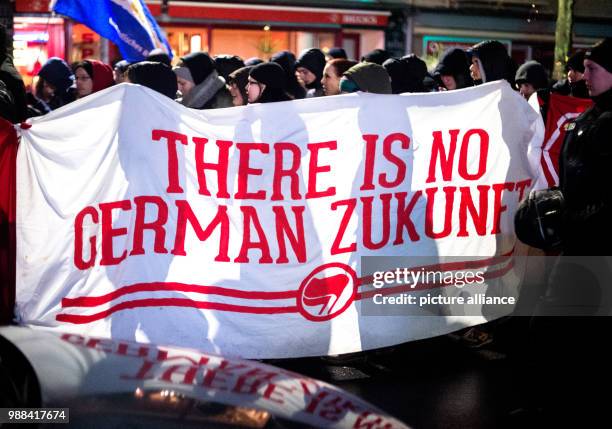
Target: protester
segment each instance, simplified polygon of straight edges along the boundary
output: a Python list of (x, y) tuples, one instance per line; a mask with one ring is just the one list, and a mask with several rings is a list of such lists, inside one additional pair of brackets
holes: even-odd
[(516, 68), (514, 61), (510, 58), (504, 45), (498, 41), (492, 40), (487, 40), (474, 45), (468, 52), (471, 57), (470, 74), (476, 85), (497, 80), (504, 79), (514, 88), (514, 80)]
[(306, 90), (298, 81), (295, 71), (295, 67), (296, 59), (294, 54), (289, 51), (281, 51), (276, 53), (271, 57), (270, 61), (277, 63), (282, 67), (285, 72), (286, 86), (287, 93), (294, 99), (303, 99), (306, 95)]
[(19, 73), (13, 63), (13, 59), (7, 50), (6, 28), (0, 24), (0, 80), (4, 85), (2, 89), (4, 102), (0, 112), (0, 116), (14, 123), (20, 122), (26, 119), (27, 115), (27, 106), (25, 86)]
[(219, 76), (214, 62), (210, 56), (204, 52), (195, 52), (182, 57), (178, 65), (174, 70), (177, 77), (178, 88), (182, 95), (178, 101), (182, 104), (187, 107), (198, 109), (212, 109), (232, 106), (232, 98), (223, 78)]
[(549, 88), (549, 83), (548, 74), (542, 65), (536, 61), (528, 61), (519, 67), (515, 76), (515, 83), (521, 95), (528, 100), (536, 91)]
[(58, 108), (75, 100), (75, 77), (69, 65), (63, 60), (56, 57), (52, 57), (43, 65), (38, 73), (38, 80), (35, 87), (35, 91), (38, 102), (34, 107), (44, 113)]
[(339, 47), (333, 47), (328, 50), (328, 51), (326, 55), (326, 61), (330, 61), (334, 59), (348, 59), (346, 52), (343, 48)]
[(588, 90), (583, 76), (584, 70), (584, 51), (579, 51), (569, 57), (565, 68), (566, 74), (566, 79), (563, 79), (553, 85), (552, 92), (564, 95), (582, 98), (589, 98)]
[(168, 97), (174, 101), (178, 88), (176, 76), (168, 65), (159, 62), (143, 61), (129, 66), (127, 73), (127, 81), (131, 83), (143, 85), (156, 91)]
[(236, 70), (241, 68), (245, 66), (244, 61), (239, 56), (233, 55), (217, 55), (213, 58), (218, 74), (227, 82), (230, 74)]
[(345, 72), (340, 82), (340, 87), (341, 93), (349, 93), (359, 91), (381, 94), (392, 94), (391, 80), (387, 72), (383, 66), (377, 64), (365, 62), (360, 62)]
[(97, 60), (90, 59), (82, 61), (76, 64), (74, 68), (74, 72), (76, 81), (77, 95), (75, 96), (79, 99), (114, 85), (113, 71), (110, 66)]
[(457, 48), (453, 48), (444, 52), (440, 57), (438, 63), (434, 69), (432, 75), (437, 82), (440, 89), (445, 90), (453, 90), (473, 86), (473, 81), (470, 75), (470, 61), (464, 50)]
[(327, 63), (323, 71), (323, 77), (321, 81), (324, 92), (326, 96), (340, 94), (340, 79), (345, 72), (358, 62), (345, 59), (333, 59)]
[(159, 62), (164, 64), (170, 67), (171, 65), (171, 59), (169, 55), (163, 49), (159, 48), (154, 48), (156, 49), (151, 50), (147, 56), (145, 61), (154, 62)]
[(228, 80), (228, 88), (232, 96), (233, 106), (240, 106), (248, 104), (248, 97), (246, 89), (248, 82), (249, 71), (255, 66), (247, 66), (236, 70), (229, 75)]
[(272, 62), (263, 63), (253, 67), (249, 72), (248, 82), (246, 87), (248, 104), (258, 103), (265, 103), (291, 100), (285, 90), (285, 74), (283, 68), (276, 63)]
[(382, 49), (374, 49), (366, 54), (361, 58), (361, 62), (367, 62), (381, 65), (388, 59), (392, 57), (386, 50)]
[(409, 92), (412, 93), (426, 92), (423, 81), (427, 74), (427, 67), (424, 61), (413, 54), (400, 58), (388, 58), (383, 64), (383, 66), (391, 78), (392, 93), (397, 94)]
[(296, 62), (296, 75), (299, 81), (301, 81), (307, 91), (306, 98), (323, 96), (324, 94), (321, 82), (324, 67), (326, 63), (325, 56), (321, 50), (317, 48), (313, 48), (304, 50)]
[(130, 65), (129, 61), (123, 60), (119, 60), (114, 66), (113, 70), (114, 80), (116, 84), (119, 84), (125, 82), (127, 78), (125, 74), (125, 73)]
[[(606, 339), (612, 328), (610, 293), (610, 279), (612, 275), (609, 264), (610, 244), (612, 237), (612, 192), (607, 183), (612, 155), (610, 140), (612, 133), (612, 37), (593, 45), (584, 55), (584, 80), (594, 104), (569, 124), (559, 160), (559, 187), (533, 193), (519, 208), (515, 221), (519, 238), (529, 243), (544, 232), (546, 237), (558, 237), (557, 246), (561, 253), (549, 277), (548, 289), (541, 300), (531, 325), (533, 368), (526, 391), (535, 391), (543, 421), (549, 422), (551, 427), (597, 427), (607, 416), (607, 397), (601, 395), (611, 381), (608, 372), (602, 370), (612, 357)], [(536, 227), (528, 228), (530, 220)]]

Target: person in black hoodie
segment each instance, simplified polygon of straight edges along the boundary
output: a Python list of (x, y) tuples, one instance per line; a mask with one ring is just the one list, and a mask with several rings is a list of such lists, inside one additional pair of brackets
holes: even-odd
[(381, 65), (392, 56), (386, 50), (382, 49), (374, 49), (366, 54), (361, 58), (361, 62), (367, 62), (376, 64)]
[(402, 57), (401, 59), (393, 58), (387, 59), (382, 65), (390, 76), (393, 94), (408, 93), (417, 93), (426, 92), (424, 84), (424, 80), (427, 74), (427, 67), (425, 62), (413, 54)]
[(231, 73), (245, 66), (244, 61), (238, 55), (217, 55), (213, 57), (217, 71), (221, 77), (223, 77), (227, 84), (227, 82)]
[(225, 85), (225, 81), (217, 72), (215, 63), (208, 53), (204, 52), (194, 52), (182, 57), (177, 67), (173, 69), (177, 77), (178, 86), (182, 96), (178, 101), (186, 107), (198, 109), (211, 109), (229, 107), (233, 105), (231, 95)]
[(176, 77), (171, 68), (164, 63), (147, 61), (143, 61), (129, 66), (127, 70), (127, 76), (128, 82), (145, 86), (174, 100), (176, 96), (178, 88)]
[(52, 57), (43, 65), (38, 74), (39, 79), (36, 84), (35, 90), (36, 96), (40, 102), (34, 107), (43, 112), (54, 110), (75, 100), (76, 99), (75, 90), (75, 77), (69, 65), (63, 60), (56, 57)]
[(280, 65), (285, 72), (286, 86), (287, 93), (294, 99), (304, 99), (306, 95), (306, 89), (300, 85), (296, 76), (296, 66), (295, 68), (296, 60), (295, 55), (289, 51), (281, 51), (276, 53), (271, 57), (270, 61), (274, 62)]
[(259, 64), (255, 66), (250, 70), (246, 89), (249, 104), (258, 103), (265, 103), (292, 100), (286, 93), (285, 88), (285, 73), (282, 67), (278, 64), (273, 62)]
[(11, 122), (16, 123), (24, 121), (28, 115), (25, 86), (21, 76), (13, 64), (13, 58), (9, 53), (7, 47), (12, 41), (7, 39), (6, 28), (0, 24), (0, 80), (4, 85), (5, 99), (13, 101), (10, 103), (4, 103), (0, 112), (0, 116)]
[(506, 80), (512, 88), (515, 88), (514, 83), (516, 68), (514, 61), (510, 58), (504, 45), (498, 41), (492, 40), (486, 40), (475, 45), (467, 51), (471, 58), (470, 73), (475, 85), (502, 79)]
[(563, 79), (554, 84), (552, 88), (552, 92), (564, 95), (582, 98), (589, 98), (589, 94), (584, 79), (583, 74), (585, 70), (584, 65), (584, 61), (585, 51), (578, 51), (569, 57), (565, 69), (567, 75), (566, 79)]
[(470, 75), (470, 60), (464, 50), (457, 48), (451, 48), (443, 53), (440, 57), (439, 61), (432, 74), (438, 85), (441, 90), (453, 90), (473, 86), (473, 81)]
[(321, 50), (316, 48), (304, 50), (301, 54), (295, 65), (296, 67), (296, 75), (298, 80), (302, 81), (307, 91), (306, 98), (324, 96), (324, 92), (322, 86), (321, 81), (323, 74), (323, 70), (326, 63), (325, 56)]

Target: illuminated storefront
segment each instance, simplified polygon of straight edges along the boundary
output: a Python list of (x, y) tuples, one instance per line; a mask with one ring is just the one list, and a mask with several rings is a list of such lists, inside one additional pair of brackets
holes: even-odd
[(267, 59), (275, 52), (282, 50), (288, 50), (298, 53), (304, 48), (317, 47), (326, 50), (335, 46), (343, 46), (351, 58), (358, 58), (364, 53), (377, 48), (384, 48), (385, 38), (384, 30), (391, 12), (364, 10), (314, 8), (270, 5), (236, 4), (178, 1), (169, 1), (167, 10), (162, 14), (162, 1), (146, 1), (149, 8), (166, 33), (170, 44), (175, 54), (181, 56), (196, 50), (204, 50), (214, 55), (223, 54), (234, 54), (246, 59), (252, 57)]

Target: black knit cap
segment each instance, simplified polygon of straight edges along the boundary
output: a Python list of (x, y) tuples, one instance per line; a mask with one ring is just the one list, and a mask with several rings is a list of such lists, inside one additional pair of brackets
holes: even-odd
[(215, 63), (208, 53), (204, 52), (193, 52), (181, 58), (182, 63), (178, 64), (188, 68), (193, 78), (195, 84), (197, 85), (204, 81), (213, 71), (216, 71)]
[(603, 40), (598, 42), (586, 52), (585, 59), (588, 59), (596, 63), (607, 70), (608, 72), (612, 73), (612, 38), (607, 38)]
[(585, 69), (584, 68), (584, 64), (585, 52), (581, 50), (582, 51), (578, 51), (568, 58), (566, 65), (566, 71), (569, 71), (571, 69), (584, 74)]
[(264, 84), (267, 88), (274, 89), (285, 89), (285, 73), (282, 67), (278, 64), (274, 62), (268, 62), (266, 63), (262, 63), (255, 66), (250, 70), (249, 75), (258, 82)]
[(348, 59), (347, 53), (346, 52), (343, 48), (339, 47), (331, 47), (328, 52), (328, 56), (334, 59)]
[(320, 81), (322, 77), (324, 68), (326, 63), (325, 56), (321, 50), (317, 48), (312, 48), (304, 51), (301, 54), (295, 65), (297, 69), (297, 67), (302, 67), (307, 69), (313, 73), (316, 77), (316, 81)]
[(521, 65), (518, 69), (515, 76), (515, 82), (518, 84), (525, 83), (529, 83), (537, 90), (547, 88), (549, 84), (548, 74), (542, 65), (536, 61), (528, 61)]

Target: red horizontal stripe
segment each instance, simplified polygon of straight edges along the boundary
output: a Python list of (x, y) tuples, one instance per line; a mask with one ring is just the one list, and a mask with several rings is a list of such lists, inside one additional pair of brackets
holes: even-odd
[(139, 292), (167, 291), (182, 292), (189, 292), (238, 298), (262, 300), (287, 299), (296, 297), (297, 291), (266, 292), (264, 291), (246, 291), (215, 286), (211, 286), (188, 284), (172, 282), (152, 282), (150, 283), (139, 283), (122, 287), (114, 291), (104, 295), (98, 296), (88, 296), (62, 299), (62, 307), (93, 307), (107, 303), (119, 297), (129, 294)]
[[(411, 285), (405, 285), (388, 288), (383, 288), (360, 293), (357, 294), (355, 299), (358, 300), (370, 298), (377, 294), (384, 295), (392, 295), (405, 292), (414, 292), (442, 287), (452, 286), (455, 284), (426, 283), (422, 283), (413, 288)], [(506, 274), (514, 265), (514, 260), (510, 260), (507, 265), (499, 270), (484, 273), (483, 277), (486, 279), (491, 279), (500, 277)]]
[(107, 317), (116, 312), (129, 309), (148, 307), (184, 307), (234, 312), (254, 314), (274, 314), (297, 313), (297, 307), (264, 307), (242, 306), (221, 303), (217, 303), (202, 301), (196, 301), (184, 298), (163, 298), (159, 299), (146, 299), (126, 301), (118, 304), (106, 310), (96, 313), (88, 315), (65, 314), (61, 313), (56, 316), (56, 321), (77, 324), (87, 324)]

